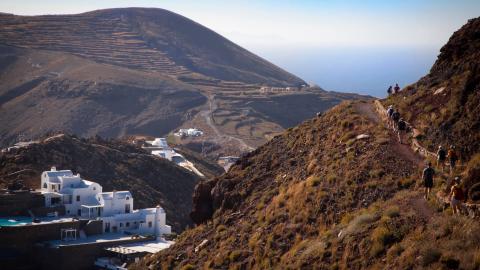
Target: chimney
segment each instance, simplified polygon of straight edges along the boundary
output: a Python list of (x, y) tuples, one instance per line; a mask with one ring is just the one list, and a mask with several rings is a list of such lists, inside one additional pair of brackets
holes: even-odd
[(56, 167), (54, 166), (52, 166), (51, 169), (51, 171), (56, 171)]

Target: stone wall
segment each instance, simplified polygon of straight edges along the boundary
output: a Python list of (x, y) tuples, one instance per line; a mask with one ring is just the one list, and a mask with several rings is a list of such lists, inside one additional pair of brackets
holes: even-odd
[(0, 216), (20, 216), (18, 215), (28, 216), (28, 210), (36, 208), (42, 208), (45, 204), (45, 200), (43, 195), (39, 193), (35, 192), (25, 191), (14, 191), (10, 193), (0, 192)]

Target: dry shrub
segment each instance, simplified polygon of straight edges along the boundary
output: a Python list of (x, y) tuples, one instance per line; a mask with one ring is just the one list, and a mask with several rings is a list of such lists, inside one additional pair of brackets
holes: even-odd
[(436, 248), (432, 247), (427, 247), (421, 251), (422, 257), (422, 264), (424, 267), (436, 262), (439, 260), (442, 254), (441, 251)]

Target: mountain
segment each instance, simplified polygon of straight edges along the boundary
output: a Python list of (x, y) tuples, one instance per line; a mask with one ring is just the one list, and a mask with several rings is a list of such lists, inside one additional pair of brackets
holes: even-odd
[(404, 117), (415, 125), (421, 132), (423, 136), (422, 140), (433, 152), (439, 143), (448, 146), (454, 144), (460, 151), (463, 159), (468, 160), (480, 147), (480, 93), (480, 18), (471, 20), (463, 27), (453, 34), (446, 45), (442, 47), (437, 60), (431, 69), (429, 74), (417, 82), (403, 89), (400, 94), (391, 97), (384, 103), (388, 105), (392, 104), (398, 106)]
[[(216, 144), (236, 152), (241, 152), (266, 142), (272, 135), (346, 99), (359, 98), (359, 95), (330, 93), (318, 88), (301, 87), (304, 81), (242, 48), (205, 27), (182, 16), (163, 9), (139, 8), (122, 8), (102, 10), (72, 15), (19, 16), (0, 13), (0, 144), (5, 146), (17, 141), (19, 137), (38, 138), (49, 132), (64, 132), (86, 137), (97, 135), (104, 137), (120, 137), (128, 135), (164, 136), (180, 127), (203, 127), (205, 135), (201, 140)], [(293, 111), (288, 117), (282, 112), (286, 109)], [(260, 87), (267, 87), (273, 91), (263, 91)], [(308, 106), (299, 105), (310, 100)]]
[(167, 214), (167, 220), (176, 232), (180, 232), (187, 226), (192, 224), (189, 215), (192, 206), (191, 197), (194, 187), (199, 180), (198, 176), (168, 161), (148, 154), (139, 148), (116, 140), (104, 140), (100, 138), (81, 139), (74, 136), (60, 134), (46, 138), (22, 148), (14, 149), (0, 154), (0, 187), (4, 188), (8, 186), (19, 182), (29, 188), (40, 188), (40, 174), (54, 165), (60, 169), (70, 169), (75, 173), (79, 173), (85, 179), (97, 182), (101, 185), (105, 191), (120, 190), (130, 190), (134, 198), (134, 208), (154, 207), (159, 204), (164, 208)]
[[(387, 127), (384, 109), (377, 111), (377, 102), (363, 101), (349, 101), (336, 106), (325, 113), (286, 131), (242, 158), (224, 175), (198, 184), (194, 191), (192, 218), (199, 225), (182, 233), (172, 247), (133, 265), (131, 269), (194, 269), (198, 268), (217, 269), (478, 269), (480, 265), (479, 254), (480, 244), (478, 220), (465, 215), (455, 215), (445, 202), (444, 192), (450, 189), (452, 177), (438, 168), (432, 195), (428, 201), (423, 198), (423, 185), (420, 176), (426, 160), (409, 144), (400, 144), (395, 133)], [(461, 96), (467, 92), (468, 100), (457, 110), (470, 112), (469, 99), (477, 100), (479, 91), (468, 90), (471, 83), (451, 85), (456, 77), (446, 76), (449, 64), (443, 68), (439, 63), (454, 64), (449, 72), (458, 72), (469, 78), (478, 78), (477, 60), (464, 51), (478, 40), (479, 19), (475, 19), (458, 31), (444, 48), (430, 74), (420, 80), (417, 85), (421, 86), (429, 80), (436, 81), (437, 85), (448, 84), (451, 88), (448, 101), (462, 100)], [(408, 87), (382, 103), (392, 103), (419, 118), (431, 112), (423, 105), (444, 106), (429, 102), (433, 93), (420, 95), (425, 89)], [(479, 149), (472, 147), (465, 157), (466, 165), (458, 168), (452, 175), (461, 175), (466, 178), (461, 187), (468, 192), (468, 212), (470, 216), (478, 216), (478, 198), (472, 197), (469, 180), (479, 181), (480, 163)], [(478, 120), (457, 113), (450, 116), (452, 126), (475, 124)], [(434, 130), (446, 138), (455, 134), (456, 130), (432, 126), (429, 130)], [(477, 129), (464, 130), (463, 138), (475, 138), (478, 134)], [(414, 112), (401, 105), (410, 99), (415, 94)], [(470, 43), (458, 42), (459, 32)], [(476, 53), (479, 49), (472, 49), (471, 53)]]

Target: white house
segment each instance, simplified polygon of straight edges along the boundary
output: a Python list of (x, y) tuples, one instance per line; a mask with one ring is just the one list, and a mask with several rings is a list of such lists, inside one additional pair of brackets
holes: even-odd
[(97, 183), (82, 179), (79, 174), (74, 175), (70, 170), (57, 170), (53, 166), (50, 171), (43, 172), (41, 178), (41, 188), (40, 190), (45, 197), (45, 204), (47, 207), (60, 205), (65, 205), (66, 215), (89, 219), (99, 219), (103, 221), (104, 233), (127, 231), (159, 235), (171, 233), (171, 227), (166, 224), (166, 218), (165, 211), (160, 207), (134, 210), (133, 197), (130, 191), (122, 191), (102, 192), (102, 186)]
[(194, 164), (189, 161), (182, 155), (178, 153), (173, 149), (169, 146), (165, 138), (156, 138), (152, 141), (146, 141), (147, 145), (143, 146), (142, 148), (148, 151), (153, 155), (166, 159), (184, 168), (193, 172), (201, 177), (204, 177), (203, 173), (200, 172), (194, 165)]
[(176, 136), (181, 137), (198, 137), (203, 135), (204, 134), (203, 131), (200, 130), (196, 128), (189, 128), (187, 129), (179, 129), (179, 131), (173, 134)]

